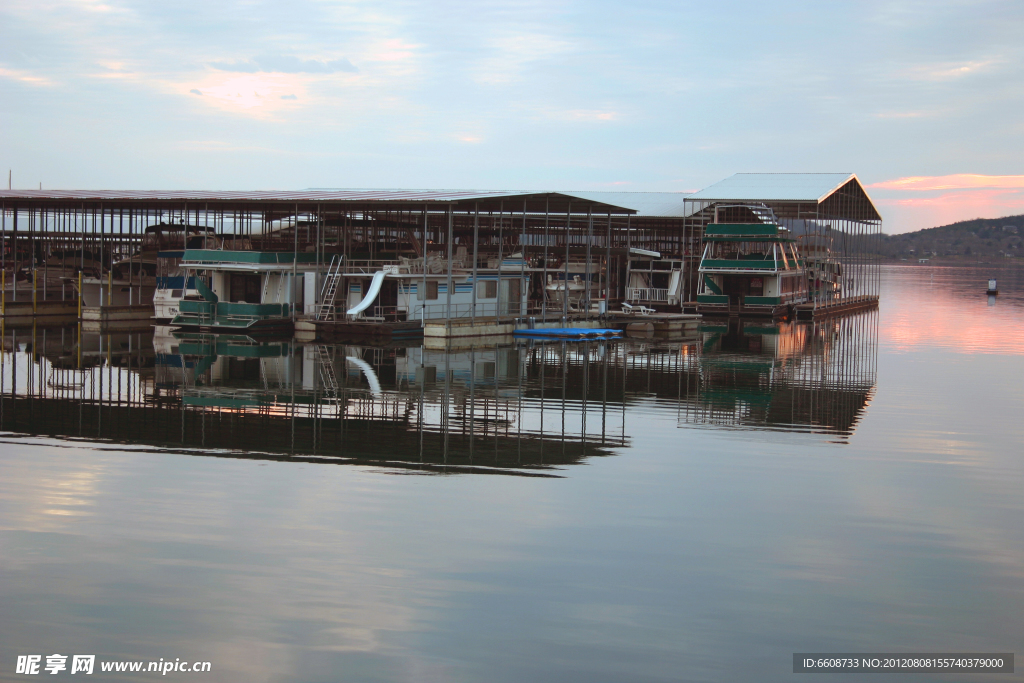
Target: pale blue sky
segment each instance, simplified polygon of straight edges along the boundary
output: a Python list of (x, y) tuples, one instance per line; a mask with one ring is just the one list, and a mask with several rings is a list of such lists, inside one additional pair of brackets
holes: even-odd
[[(390, 2), (144, 2), (137, 0), (5, 0), (0, 6), (0, 165), (13, 170), (14, 186), (75, 189), (295, 189), (313, 187), (634, 190), (694, 190), (741, 171), (856, 172), (877, 199), (891, 233), (959, 218), (1024, 212), (1024, 115), (1024, 2), (994, 0), (853, 2)], [(930, 178), (959, 174), (1008, 177), (971, 180)], [(890, 182), (910, 176), (929, 177), (914, 184)]]

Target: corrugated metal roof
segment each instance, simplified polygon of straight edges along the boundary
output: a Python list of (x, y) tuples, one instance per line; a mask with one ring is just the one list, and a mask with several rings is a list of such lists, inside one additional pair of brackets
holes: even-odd
[(855, 174), (849, 173), (738, 173), (689, 196), (693, 200), (720, 201), (796, 201), (819, 202), (851, 179), (856, 178)]
[(251, 201), (385, 201), (444, 202), (505, 197), (522, 197), (525, 193), (412, 190), (312, 190), (290, 191), (161, 191), (63, 190), (0, 190), (0, 198), (26, 198), (88, 200), (147, 199), (159, 200), (230, 201), (242, 200)]
[(0, 201), (6, 200), (23, 204), (35, 201), (52, 202), (145, 202), (230, 203), (234, 204), (263, 202), (276, 204), (322, 202), (351, 203), (365, 205), (384, 204), (399, 205), (409, 208), (432, 204), (462, 204), (481, 203), (481, 210), (498, 208), (499, 202), (507, 202), (504, 207), (506, 211), (521, 210), (523, 201), (534, 202), (529, 211), (537, 211), (536, 202), (547, 201), (560, 210), (572, 203), (584, 210), (588, 205), (597, 212), (632, 213), (630, 208), (555, 192), (526, 192), (450, 190), (308, 189), (299, 191), (160, 191), (62, 190), (0, 190)]
[(688, 192), (635, 192), (585, 191), (572, 191), (564, 194), (622, 207), (633, 209), (637, 212), (637, 217), (684, 217), (693, 213), (693, 207), (686, 204), (685, 200), (691, 196)]

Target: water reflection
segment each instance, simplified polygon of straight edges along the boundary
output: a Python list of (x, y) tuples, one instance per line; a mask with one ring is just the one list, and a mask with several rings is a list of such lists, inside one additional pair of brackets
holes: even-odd
[(420, 346), (359, 347), (298, 344), (289, 339), (259, 341), (236, 335), (186, 334), (162, 327), (151, 333), (97, 335), (68, 330), (8, 330), (3, 339), (3, 401), (0, 405), (0, 428), (32, 434), (105, 439), (221, 456), (382, 465), (417, 470), (555, 475), (554, 469), (612, 453), (630, 443), (628, 414), (653, 400), (663, 408), (674, 408), (678, 425), (816, 432), (847, 438), (870, 401), (876, 378), (877, 312), (816, 323), (776, 323), (740, 321), (705, 326), (690, 339), (565, 342), (514, 341), (456, 349), (431, 349)]
[(871, 400), (877, 380), (878, 312), (870, 312), (805, 324), (789, 323), (766, 324), (761, 322), (737, 320), (701, 328), (700, 353), (687, 356), (682, 381), (685, 385), (680, 406), (680, 422), (684, 424), (820, 432), (848, 438)]
[[(0, 605), (0, 663), (25, 653), (94, 652), (106, 660), (180, 657), (214, 661), (215, 681), (789, 680), (792, 651), (923, 651), (940, 648), (1019, 652), (1024, 615), (1023, 462), (1019, 459), (1022, 355), (964, 354), (1020, 329), (1020, 307), (1004, 277), (993, 309), (975, 289), (970, 298), (888, 269), (881, 314), (808, 325), (764, 326), (750, 320), (682, 339), (635, 339), (603, 344), (493, 344), (461, 349), (321, 347), (223, 337), (78, 336), (72, 331), (3, 331), (1, 425), (22, 435), (0, 435)], [(978, 330), (977, 336), (928, 337), (896, 349), (892, 330), (938, 332), (938, 322)], [(509, 473), (535, 476), (383, 476), (416, 471)], [(324, 467), (352, 461), (371, 467)]]
[[(600, 343), (496, 346), (445, 352), (413, 347), (364, 348), (351, 346), (299, 345), (290, 340), (260, 341), (234, 335), (188, 335), (158, 328), (155, 335), (83, 335), (80, 345), (74, 331), (38, 333), (11, 331), (4, 336), (4, 396), (1, 428), (27, 433), (109, 439), (162, 447), (204, 449), (204, 453), (223, 456), (366, 463), (438, 471), (514, 471), (537, 474), (627, 445), (622, 414), (621, 382), (608, 381), (615, 363), (600, 364), (612, 351)], [(585, 375), (591, 365), (602, 368), (604, 379), (594, 385)], [(608, 419), (613, 404), (619, 419)]]

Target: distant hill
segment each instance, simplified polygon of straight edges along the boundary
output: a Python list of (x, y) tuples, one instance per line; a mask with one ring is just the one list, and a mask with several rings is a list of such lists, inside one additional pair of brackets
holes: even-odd
[(883, 235), (881, 248), (883, 257), (896, 260), (904, 259), (935, 258), (946, 260), (994, 261), (1010, 258), (1024, 258), (1024, 214), (993, 219), (974, 219), (898, 235)]

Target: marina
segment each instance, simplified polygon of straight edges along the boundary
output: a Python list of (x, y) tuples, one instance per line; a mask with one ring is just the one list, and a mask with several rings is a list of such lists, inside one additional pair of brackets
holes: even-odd
[(8, 172), (0, 191), (0, 683), (37, 679), (194, 683), (801, 683), (872, 673), (872, 683), (1017, 682), (1024, 639), (1024, 188), (1019, 57), (1024, 3), (994, 0), (936, 3), (564, 3), (196, 2), (0, 2), (0, 162)]
[(878, 254), (871, 247), (882, 223), (863, 187), (853, 174), (738, 174), (697, 193), (549, 192), (525, 193), (382, 190), (310, 190), (299, 192), (116, 192), (2, 191), (3, 317), (20, 321), (31, 314), (38, 324), (66, 324), (70, 301), (77, 302), (77, 318), (91, 327), (137, 326), (147, 318), (185, 330), (298, 336), (313, 341), (490, 336), (537, 329), (609, 327), (632, 333), (672, 333), (696, 325), (699, 316), (761, 315), (773, 318), (815, 318), (877, 307)]

